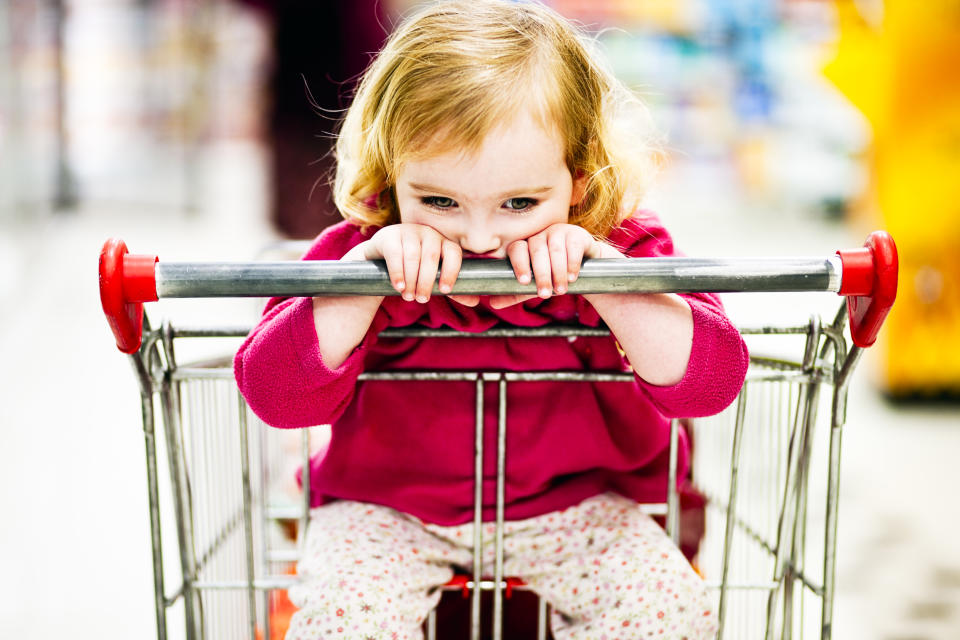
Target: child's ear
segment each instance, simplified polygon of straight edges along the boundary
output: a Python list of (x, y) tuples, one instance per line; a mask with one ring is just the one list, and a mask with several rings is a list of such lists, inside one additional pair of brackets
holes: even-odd
[(573, 186), (570, 205), (572, 207), (577, 205), (582, 201), (586, 194), (587, 177), (583, 171), (577, 171), (573, 178)]

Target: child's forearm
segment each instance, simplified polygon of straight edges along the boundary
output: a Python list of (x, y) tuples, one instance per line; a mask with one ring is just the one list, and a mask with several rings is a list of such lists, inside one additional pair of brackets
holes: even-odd
[(313, 312), (314, 322), (317, 333), (319, 350), (324, 363), (330, 369), (338, 369), (353, 351), (362, 341), (367, 332), (383, 298), (375, 296), (356, 296), (354, 297), (318, 297), (313, 299)]
[[(326, 366), (331, 369), (339, 368), (352, 352), (362, 341), (383, 299), (383, 296), (349, 296), (345, 297), (317, 297), (313, 299), (313, 311), (314, 323), (317, 333), (319, 351)], [(362, 248), (358, 245), (346, 254), (340, 260), (363, 260)]]
[[(584, 296), (596, 310), (617, 340), (636, 374), (651, 385), (668, 386), (678, 383), (686, 372), (692, 348), (693, 334), (693, 320), (691, 308), (684, 299), (674, 294), (589, 294)], [(609, 258), (624, 257), (621, 253), (608, 245), (599, 242), (598, 257)]]
[(670, 386), (678, 383), (685, 375), (692, 348), (693, 338), (693, 321), (691, 308), (684, 299), (674, 294), (593, 294), (584, 296), (603, 319), (617, 340), (636, 374), (651, 385)]

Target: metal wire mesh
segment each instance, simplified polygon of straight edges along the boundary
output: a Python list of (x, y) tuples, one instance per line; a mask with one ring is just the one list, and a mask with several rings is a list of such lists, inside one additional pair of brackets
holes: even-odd
[[(692, 480), (706, 497), (705, 532), (695, 563), (713, 590), (724, 621), (720, 637), (743, 639), (819, 635), (824, 588), (827, 455), (831, 412), (829, 388), (833, 369), (831, 362), (754, 358), (739, 400), (718, 416), (693, 421)], [(180, 587), (165, 603), (181, 602), (186, 610), (188, 638), (271, 638), (272, 597), (294, 582), (290, 572), (298, 555), (294, 535), (306, 521), (307, 504), (293, 483), (293, 471), (311, 449), (307, 434), (268, 428), (248, 410), (237, 390), (228, 358), (199, 366), (178, 366), (173, 355), (173, 339), (167, 339), (155, 392), (162, 407), (180, 546)], [(168, 328), (168, 333), (202, 340), (216, 335), (243, 336), (244, 330), (186, 330), (178, 333)], [(803, 335), (797, 327), (755, 331), (765, 335)], [(512, 373), (502, 383), (522, 383), (525, 375)], [(612, 375), (610, 384), (623, 383)]]

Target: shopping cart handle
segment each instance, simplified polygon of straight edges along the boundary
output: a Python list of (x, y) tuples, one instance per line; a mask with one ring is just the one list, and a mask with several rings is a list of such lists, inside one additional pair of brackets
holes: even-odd
[(898, 280), (898, 257), (896, 245), (888, 232), (876, 231), (869, 235), (863, 248), (837, 251), (842, 263), (842, 279), (839, 294), (847, 297), (852, 341), (859, 347), (869, 347), (874, 343), (881, 326), (895, 300)]
[[(585, 261), (579, 280), (570, 288), (571, 293), (600, 293), (620, 291), (625, 280), (644, 284), (638, 291), (836, 291), (848, 298), (851, 332), (855, 345), (865, 347), (872, 345), (896, 296), (898, 263), (896, 247), (889, 233), (877, 231), (869, 235), (864, 248), (837, 251), (838, 257), (806, 259), (749, 260), (670, 258), (644, 258)], [(99, 268), (102, 307), (121, 351), (132, 354), (140, 348), (143, 322), (143, 304), (164, 297), (195, 297), (289, 295), (397, 295), (387, 278), (384, 264), (327, 262), (276, 264), (185, 263), (159, 264), (156, 255), (130, 255), (123, 241), (111, 238), (102, 247)], [(507, 261), (464, 261), (454, 293), (494, 294), (524, 292)]]
[(102, 249), (99, 260), (99, 283), (102, 307), (115, 337), (118, 348), (124, 353), (133, 354), (139, 349), (142, 337), (143, 315), (143, 302), (158, 300), (155, 283), (155, 264), (158, 260), (157, 256), (143, 255), (130, 255), (124, 242), (114, 238), (107, 240)]

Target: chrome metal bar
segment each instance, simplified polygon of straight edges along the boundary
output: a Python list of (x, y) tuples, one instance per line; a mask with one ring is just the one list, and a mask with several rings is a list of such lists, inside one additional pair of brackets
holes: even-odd
[(724, 588), (730, 591), (744, 591), (748, 590), (769, 591), (777, 588), (778, 584), (774, 582), (742, 583), (729, 583), (724, 587), (721, 582), (710, 581), (706, 581), (702, 584), (708, 589), (719, 589)]
[(164, 599), (164, 606), (167, 607), (173, 606), (176, 602), (182, 595), (184, 586), (182, 582), (181, 585), (171, 594), (167, 595)]
[(302, 509), (298, 518), (298, 537), (297, 546), (300, 557), (303, 557), (306, 547), (306, 536), (309, 525), (310, 513), (310, 506), (312, 498), (311, 494), (310, 477), (310, 434), (308, 429), (302, 429), (301, 438), (301, 505)]
[(548, 619), (547, 614), (547, 603), (544, 597), (538, 597), (538, 619), (537, 640), (546, 640), (547, 634)]
[[(499, 390), (499, 406), (497, 436), (497, 466), (496, 499), (495, 552), (494, 575), (494, 581), (498, 586), (503, 582), (504, 542), (505, 490), (506, 456), (507, 380), (501, 376), (498, 384)], [(494, 591), (493, 598), (493, 640), (502, 640), (503, 608), (503, 591), (499, 588)]]
[[(821, 640), (828, 640), (832, 637), (833, 603), (835, 584), (840, 472), (842, 432), (846, 419), (846, 399), (850, 377), (860, 358), (863, 350), (855, 345), (850, 348), (849, 353), (845, 353), (846, 342), (840, 336), (832, 341), (835, 349), (834, 366), (836, 372), (831, 409), (831, 420), (825, 524), (823, 571), (823, 598), (821, 614)], [(838, 328), (843, 326), (847, 318), (847, 302), (845, 299), (837, 313), (833, 327)]]
[[(259, 473), (259, 480), (258, 484), (260, 495), (257, 500), (259, 507), (258, 521), (260, 526), (260, 558), (258, 563), (261, 574), (270, 573), (270, 551), (268, 541), (269, 522), (265, 507), (266, 497), (266, 487), (268, 487), (269, 447), (266, 438), (266, 433), (259, 429), (255, 428), (255, 437), (251, 440), (256, 444)], [(262, 592), (261, 603), (263, 614), (262, 633), (258, 635), (260, 640), (272, 640), (270, 596), (270, 592)], [(239, 404), (239, 411), (246, 414), (248, 407), (242, 394), (238, 394)]]
[[(507, 382), (540, 382), (544, 381), (567, 382), (633, 382), (635, 374), (615, 371), (605, 372), (565, 371), (540, 371), (536, 372), (502, 372)], [(357, 377), (359, 381), (379, 380), (462, 381), (474, 381), (477, 376), (476, 372), (464, 371), (396, 371), (366, 372)], [(783, 365), (784, 370), (780, 372), (767, 372), (747, 371), (746, 382), (804, 382), (810, 380), (810, 375), (800, 371), (800, 366), (757, 358), (751, 358), (751, 363), (773, 368), (779, 364)], [(231, 367), (202, 368), (181, 366), (171, 374), (174, 381), (189, 380), (233, 380), (235, 375)], [(824, 375), (824, 382), (830, 382), (832, 378)]]
[[(502, 372), (507, 382), (540, 382), (544, 381), (565, 382), (633, 382), (635, 374), (615, 371), (605, 372), (565, 371), (540, 371), (536, 372)], [(397, 371), (366, 372), (357, 377), (361, 381), (379, 380), (462, 381), (474, 381), (477, 376), (476, 372), (464, 371)], [(779, 372), (747, 371), (746, 382), (804, 382), (810, 380), (810, 375), (800, 371), (800, 364), (794, 366), (783, 362), (784, 370)], [(174, 381), (189, 380), (232, 380), (235, 374), (230, 367), (201, 368), (181, 366), (171, 374)], [(751, 358), (751, 363), (766, 367), (776, 367), (779, 361), (769, 361), (759, 358)], [(823, 375), (824, 382), (831, 382), (833, 376)]]
[(280, 575), (254, 579), (252, 582), (248, 580), (243, 580), (199, 581), (195, 583), (195, 588), (199, 590), (232, 591), (230, 590), (247, 590), (251, 588), (258, 591), (266, 591), (282, 589), (286, 589), (296, 584), (298, 580), (296, 576), (290, 575)]
[[(839, 470), (841, 455), (842, 431), (842, 424), (832, 425), (830, 432), (829, 459), (825, 527), (823, 589), (823, 599), (821, 615), (821, 640), (828, 640), (832, 637), (833, 603), (835, 584), (837, 537), (839, 492), (840, 474)], [(834, 394), (846, 391), (835, 387)]]
[(446, 328), (411, 327), (397, 328), (389, 328), (380, 332), (379, 337), (392, 339), (412, 337), (423, 338), (476, 338), (533, 337), (606, 337), (610, 335), (610, 331), (605, 327), (589, 327), (577, 325), (561, 325), (557, 324), (538, 327), (495, 327), (476, 333), (459, 331), (454, 329)]
[(426, 627), (427, 625), (426, 634), (427, 640), (436, 640), (436, 609), (432, 609), (428, 614)]
[[(571, 294), (636, 292), (839, 291), (842, 267), (838, 257), (825, 258), (648, 258), (590, 259), (583, 261), (579, 279), (568, 287)], [(244, 297), (341, 295), (400, 295), (391, 285), (384, 261), (291, 261), (234, 263), (158, 262), (155, 270), (159, 298)], [(464, 260), (452, 294), (536, 294), (536, 284), (520, 285), (508, 260), (484, 260)]]
[[(452, 591), (461, 592), (465, 588), (472, 591), (476, 588), (480, 591), (493, 591), (497, 589), (505, 590), (508, 584), (506, 580), (501, 581), (498, 588), (496, 582), (492, 579), (484, 579), (476, 583), (472, 580), (468, 580), (465, 585), (458, 584), (454, 585), (443, 585), (439, 588), (443, 591)], [(528, 585), (523, 584), (513, 585), (512, 589), (516, 591), (533, 591)]]
[(473, 381), (478, 378), (477, 373), (466, 371), (399, 371), (398, 370), (385, 372), (366, 372), (359, 375), (357, 379), (362, 381), (379, 380), (397, 380), (438, 381)]
[[(842, 363), (839, 374), (837, 375), (835, 383), (837, 387), (845, 397), (846, 389), (851, 377), (853, 370), (858, 363), (863, 353), (863, 348), (853, 345), (850, 349)], [(845, 422), (845, 415), (843, 416), (838, 416), (841, 422)]]
[(238, 421), (240, 445), (242, 492), (244, 516), (244, 543), (246, 555), (247, 588), (249, 613), (248, 617), (249, 625), (249, 640), (257, 640), (256, 600), (255, 581), (256, 577), (253, 547), (253, 511), (248, 434), (248, 425), (245, 402), (237, 390), (238, 402)]
[[(175, 516), (180, 555), (181, 570), (183, 578), (184, 612), (188, 640), (192, 640), (197, 637), (196, 603), (192, 584), (197, 578), (197, 562), (193, 526), (193, 512), (189, 481), (186, 471), (181, 440), (179, 384), (166, 375), (160, 385), (160, 394), (167, 446), (167, 454), (172, 493), (174, 498)], [(169, 322), (164, 322), (162, 343), (167, 363), (168, 372), (176, 369), (176, 361), (173, 342)]]
[[(776, 555), (774, 545), (767, 540), (748, 523), (738, 516), (734, 519), (736, 527), (747, 536), (764, 551), (772, 556)], [(822, 597), (824, 593), (824, 587), (805, 574), (802, 568), (792, 563), (788, 563), (789, 568), (793, 571), (795, 578), (799, 579), (810, 592), (818, 596)], [(725, 511), (727, 507), (725, 502), (709, 492), (703, 492), (708, 501), (708, 506)], [(738, 588), (736, 585), (728, 584), (727, 588), (731, 590)], [(720, 583), (713, 583), (719, 589)], [(776, 585), (775, 581), (767, 584)]]
[(809, 372), (813, 370), (816, 363), (817, 351), (820, 341), (822, 326), (819, 316), (813, 315), (810, 320), (803, 358), (802, 367), (805, 372)]
[(729, 569), (734, 523), (736, 515), (735, 505), (736, 501), (739, 464), (747, 396), (747, 387), (745, 384), (738, 397), (731, 455), (731, 469), (729, 493), (725, 526), (724, 543), (722, 558), (721, 583), (720, 596), (718, 610), (718, 622), (719, 626), (717, 640), (723, 640), (724, 626), (727, 602), (727, 591), (726, 587), (729, 577)]
[(566, 371), (538, 371), (534, 372), (504, 372), (503, 377), (509, 382), (528, 382), (551, 381), (561, 382), (565, 381), (574, 382), (633, 382), (635, 378), (633, 373), (618, 372), (614, 371), (606, 372)]
[[(477, 377), (475, 384), (475, 475), (474, 502), (473, 580), (475, 585), (480, 583), (482, 576), (482, 565), (483, 523), (482, 516), (483, 488), (483, 470), (484, 394), (484, 382), (482, 377)], [(481, 602), (479, 589), (473, 589), (471, 595), (471, 607), (470, 640), (480, 640), (480, 624)]]
[(219, 551), (230, 536), (242, 522), (242, 511), (238, 511), (233, 517), (227, 518), (217, 532), (211, 535), (208, 544), (202, 551), (197, 553), (197, 569), (198, 573), (205, 569), (215, 553)]
[[(448, 338), (533, 337), (601, 337), (609, 335), (609, 330), (603, 326), (595, 327), (588, 327), (576, 325), (548, 325), (541, 327), (495, 327), (480, 333), (459, 332), (448, 328), (406, 327), (386, 329), (379, 334), (381, 338), (430, 337)], [(242, 338), (247, 336), (253, 326), (239, 326), (208, 327), (202, 326), (181, 326), (173, 329), (173, 338), (211, 338), (215, 337), (232, 338)], [(766, 325), (738, 325), (738, 329), (742, 335), (784, 335), (807, 334), (809, 330), (809, 324), (782, 327)]]
[[(819, 393), (820, 385), (813, 381), (809, 392), (810, 398), (804, 424), (804, 439), (801, 462), (798, 471), (797, 493), (794, 508), (794, 522), (791, 543), (790, 559), (785, 569), (784, 615), (782, 640), (791, 640), (794, 629), (795, 588), (799, 573), (803, 571), (804, 553), (806, 542), (806, 513), (811, 451), (817, 420)], [(811, 319), (811, 333), (819, 332), (819, 318)], [(801, 608), (799, 620), (802, 627), (805, 621), (802, 615), (802, 606), (804, 593), (802, 588), (799, 593)], [(816, 347), (812, 347), (815, 354)]]
[(186, 475), (181, 457), (181, 448), (178, 436), (178, 421), (176, 417), (177, 410), (173, 407), (174, 399), (170, 396), (175, 390), (176, 384), (165, 380), (161, 393), (161, 400), (164, 417), (168, 461), (171, 485), (174, 501), (175, 521), (178, 540), (181, 570), (183, 576), (184, 614), (188, 640), (192, 640), (196, 637), (197, 629), (194, 606), (195, 604), (192, 583), (196, 579), (197, 567), (194, 542), (192, 532), (192, 516)]
[[(151, 548), (153, 564), (154, 598), (158, 640), (167, 640), (165, 597), (162, 552), (161, 525), (159, 507), (159, 498), (155, 435), (155, 418), (152, 393), (148, 390), (141, 395), (141, 405), (144, 437), (145, 441), (151, 541)], [(130, 356), (135, 361), (135, 366), (143, 364), (141, 352)]]
[(679, 419), (673, 418), (670, 425), (670, 440), (667, 495), (667, 507), (666, 530), (674, 545), (679, 545), (679, 501), (677, 489), (677, 476), (679, 433)]
[[(784, 576), (793, 562), (791, 555), (793, 551), (797, 525), (796, 498), (804, 479), (809, 457), (810, 435), (811, 426), (816, 416), (816, 409), (819, 396), (819, 385), (812, 381), (805, 389), (801, 399), (802, 411), (798, 411), (796, 423), (788, 445), (789, 455), (787, 463), (787, 473), (783, 496), (781, 515), (777, 535), (776, 554), (773, 579), (783, 586), (785, 582)], [(767, 621), (765, 638), (780, 637), (774, 634), (775, 614), (776, 605), (782, 595), (784, 602), (784, 620), (791, 612), (792, 603), (786, 600), (788, 592), (785, 588), (782, 594), (778, 592), (771, 592), (767, 607)]]

